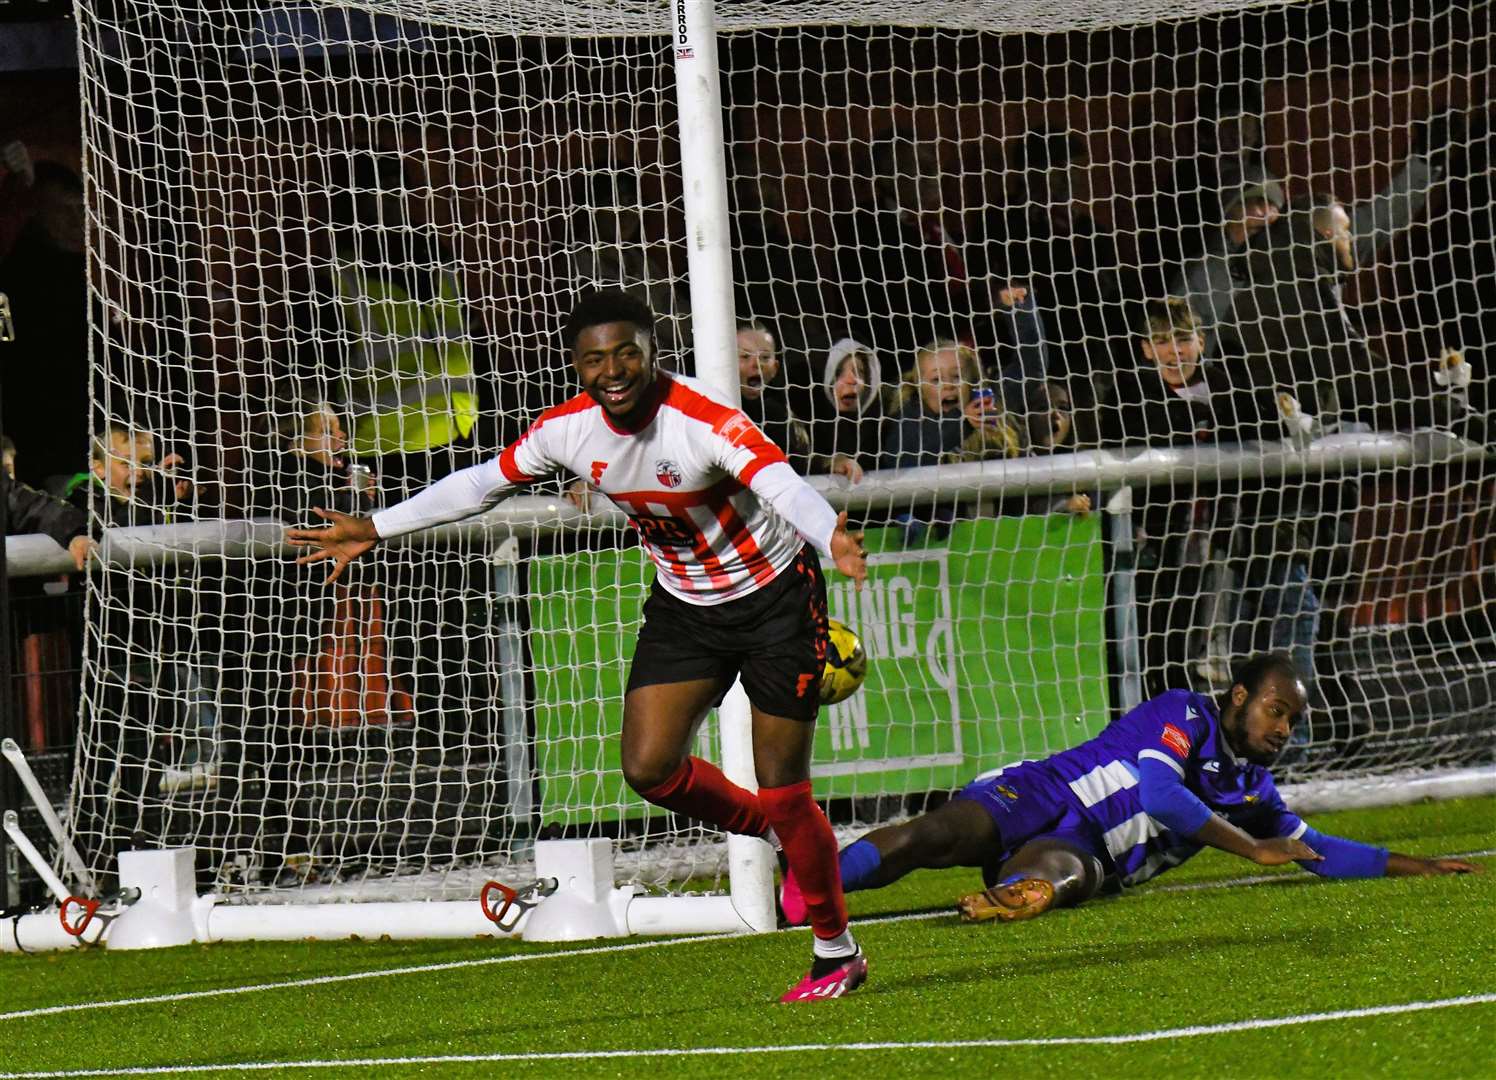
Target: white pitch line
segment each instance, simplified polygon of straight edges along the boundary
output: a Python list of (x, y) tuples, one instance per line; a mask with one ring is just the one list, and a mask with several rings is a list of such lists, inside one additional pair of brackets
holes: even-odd
[(1496, 992), (1450, 998), (1174, 1028), (1105, 1035), (966, 1040), (937, 1040), (679, 1048), (632, 1048), (612, 1050), (433, 1055), (376, 1058), (263, 1061), (175, 1066), (142, 1066), (106, 1069), (42, 1071), (0, 1074), (0, 1080), (44, 1080), (99, 1076), (137, 1076), (225, 1071), (246, 1072), (280, 1069), (365, 1068), (435, 1064), (489, 1063), (741, 1056), (765, 1054), (855, 1052), (902, 1050), (947, 1050), (1112, 1045), (1125, 1045), (1383, 1016), (1465, 1006), (1496, 1003)]
[(740, 936), (731, 932), (697, 936), (651, 940), (587, 949), (574, 949), (508, 955), (367, 971), (206, 990), (69, 1004), (0, 1013), (0, 1021), (63, 1013), (74, 1013), (106, 1008), (163, 1003), (378, 978), (400, 975), (427, 973), (548, 958), (574, 957), (639, 950)]
[[(714, 934), (650, 940), (598, 947), (527, 953), (418, 965), (178, 993), (66, 1004), (0, 1013), (0, 1022), (50, 1015), (75, 1013), (99, 1009), (166, 1003), (412, 974), (422, 974), (493, 965), (606, 954), (721, 940), (742, 936), (735, 933)], [(1312, 877), (1308, 872), (1301, 871), (1214, 881), (1157, 886), (1144, 893), (1207, 890)], [(854, 926), (867, 926), (952, 917), (950, 908), (927, 911), (853, 919)], [(1443, 857), (1477, 857), (1496, 854), (1496, 849), (1486, 849)], [(782, 928), (769, 933), (796, 933), (808, 931), (809, 927)]]

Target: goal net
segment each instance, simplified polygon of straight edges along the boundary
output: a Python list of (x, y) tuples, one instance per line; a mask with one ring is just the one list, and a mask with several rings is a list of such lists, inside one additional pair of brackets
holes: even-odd
[[(1496, 286), (1491, 220), (1489, 8), (1455, 6), (1431, 20), (1353, 4), (936, 3), (848, 8), (721, 2), (717, 12), (742, 393), (750, 413), (869, 535), (868, 588), (830, 576), (830, 612), (858, 632), (871, 661), (864, 689), (820, 717), (815, 786), (837, 825), (866, 826), (920, 809), (983, 771), (1073, 745), (1139, 700), (1173, 686), (1225, 692), (1234, 662), (1266, 647), (1290, 652), (1313, 689), (1309, 723), (1284, 758), (1280, 779), (1348, 781), (1490, 763), (1496, 682), (1490, 619), (1496, 546), (1483, 411)], [(663, 5), (625, 2), (173, 5), (116, 0), (80, 7), (98, 460), (93, 511), (132, 536), (134, 556), (93, 577), (71, 830), (96, 872), (132, 843), (196, 845), (203, 884), (251, 898), (472, 897), (485, 876), (520, 877), (537, 836), (615, 836), (625, 877), (662, 890), (724, 887), (720, 835), (651, 810), (624, 786), (618, 754), (622, 688), (652, 571), (621, 515), (563, 476), (476, 523), (380, 550), (332, 587), (273, 545), (186, 542), (189, 522), (315, 523), (314, 510), (365, 511), (493, 454), (575, 386), (557, 329), (583, 290), (625, 284), (653, 304), (663, 363), (694, 372), (672, 22)]]

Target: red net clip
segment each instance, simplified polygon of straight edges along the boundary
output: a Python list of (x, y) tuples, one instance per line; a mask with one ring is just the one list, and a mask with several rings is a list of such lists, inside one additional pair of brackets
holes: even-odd
[[(100, 900), (70, 895), (62, 904), (59, 911), (60, 922), (65, 932), (72, 936), (80, 938), (92, 922), (101, 904)], [(69, 921), (69, 909), (75, 905), (81, 909), (81, 916), (75, 924)]]
[[(538, 904), (540, 900), (556, 891), (558, 884), (554, 878), (536, 880), (518, 891), (497, 881), (487, 881), (480, 894), (480, 903), (484, 916), (506, 933), (513, 933), (524, 914)], [(496, 912), (491, 906), (490, 897), (493, 892), (497, 892), (503, 896), (503, 903)]]

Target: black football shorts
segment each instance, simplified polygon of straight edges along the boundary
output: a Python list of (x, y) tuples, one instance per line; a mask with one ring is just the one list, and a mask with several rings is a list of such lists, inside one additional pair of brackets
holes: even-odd
[(816, 552), (805, 544), (795, 559), (770, 583), (745, 596), (713, 606), (692, 605), (672, 595), (656, 581), (643, 608), (644, 623), (638, 636), (627, 688), (715, 678), (721, 685), (717, 705), (739, 674), (750, 702), (763, 713), (810, 722), (818, 712), (820, 683), (826, 657), (828, 630), (826, 589)]

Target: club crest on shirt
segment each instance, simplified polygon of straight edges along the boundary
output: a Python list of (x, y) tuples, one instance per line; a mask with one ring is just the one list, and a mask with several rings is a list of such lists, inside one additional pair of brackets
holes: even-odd
[(665, 487), (672, 488), (680, 486), (683, 481), (683, 476), (679, 468), (674, 462), (667, 460), (661, 460), (656, 463), (656, 476), (659, 483)]

